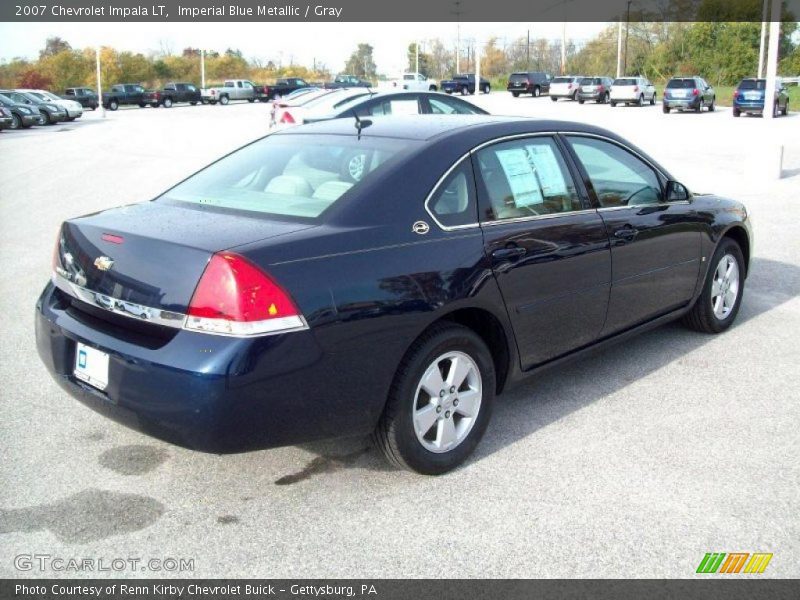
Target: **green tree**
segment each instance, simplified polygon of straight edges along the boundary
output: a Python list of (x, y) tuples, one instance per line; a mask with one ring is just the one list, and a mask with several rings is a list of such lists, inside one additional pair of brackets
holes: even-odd
[(352, 74), (367, 79), (374, 77), (376, 73), (376, 65), (373, 58), (373, 47), (366, 43), (359, 43), (356, 50), (352, 53), (345, 65), (345, 73)]
[[(432, 58), (429, 54), (422, 51), (422, 47), (420, 45), (418, 58), (419, 64), (418, 72), (429, 78), (431, 75), (431, 66)], [(417, 51), (419, 44), (418, 42), (413, 42), (409, 44), (407, 54), (408, 62), (407, 72), (413, 72), (417, 70)]]

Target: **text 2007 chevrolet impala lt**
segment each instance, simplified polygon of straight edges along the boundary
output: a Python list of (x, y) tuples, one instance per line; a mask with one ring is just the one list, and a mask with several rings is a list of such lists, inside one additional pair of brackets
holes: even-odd
[(495, 396), (522, 377), (679, 316), (695, 330), (718, 334), (732, 325), (740, 305), (751, 252), (751, 224), (742, 204), (715, 196), (693, 194), (646, 154), (607, 130), (575, 123), (476, 116), (419, 116), (364, 120), (337, 119), (267, 136), (217, 161), (153, 200), (68, 220), (58, 232), (53, 275), (37, 304), (36, 335), (40, 357), (62, 388), (98, 412), (157, 437), (204, 451), (228, 452), (370, 433), (390, 461), (421, 473), (438, 474), (456, 467), (470, 455), (486, 430)]

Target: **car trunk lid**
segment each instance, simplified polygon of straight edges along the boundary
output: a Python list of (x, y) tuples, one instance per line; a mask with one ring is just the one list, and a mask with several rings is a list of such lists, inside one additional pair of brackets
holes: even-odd
[(127, 206), (67, 221), (62, 226), (56, 250), (56, 270), (61, 280), (109, 297), (139, 306), (180, 313), (185, 313), (198, 282), (211, 256), (216, 252), (310, 227), (304, 223), (280, 221), (175, 205), (160, 201)]

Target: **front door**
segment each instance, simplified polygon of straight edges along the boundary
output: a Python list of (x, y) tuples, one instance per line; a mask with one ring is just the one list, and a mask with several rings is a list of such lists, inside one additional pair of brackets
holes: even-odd
[(577, 187), (559, 142), (551, 135), (539, 135), (498, 142), (483, 148), (473, 154), (478, 191), (481, 226), (484, 234), (485, 252), (491, 261), (516, 337), (523, 370), (543, 363), (594, 341), (599, 335), (606, 315), (611, 277), (610, 248), (604, 224), (596, 210), (590, 208), (583, 189)]
[(567, 139), (591, 184), (590, 194), (596, 202), (610, 238), (613, 276), (608, 314), (603, 331), (604, 336), (636, 325), (686, 304), (693, 296), (699, 273), (701, 250), (700, 222), (690, 201), (665, 202), (663, 188), (666, 180), (654, 167), (628, 149), (613, 141), (590, 136), (568, 135)]

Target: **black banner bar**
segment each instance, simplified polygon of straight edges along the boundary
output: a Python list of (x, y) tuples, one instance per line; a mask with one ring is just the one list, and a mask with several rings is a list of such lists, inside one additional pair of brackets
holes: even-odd
[[(762, 0), (505, 0), (305, 0), (298, 2), (274, 0), (117, 0), (1, 0), (0, 5), (0, 22), (224, 22), (492, 22), (604, 22), (624, 20), (658, 22), (681, 21), (760, 21), (762, 17)], [(796, 20), (800, 14), (800, 0), (783, 0), (782, 20)]]
[(312, 600), (371, 600), (423, 600), (429, 598), (439, 600), (468, 600), (565, 599), (572, 598), (617, 600), (626, 598), (657, 599), (751, 600), (755, 599), (794, 600), (800, 596), (800, 580), (774, 580), (751, 576), (722, 577), (714, 576), (708, 579), (682, 580), (368, 580), (148, 580), (91, 580), (87, 579), (59, 580), (0, 580), (0, 597), (4, 600), (71, 600), (88, 599), (111, 600)]

